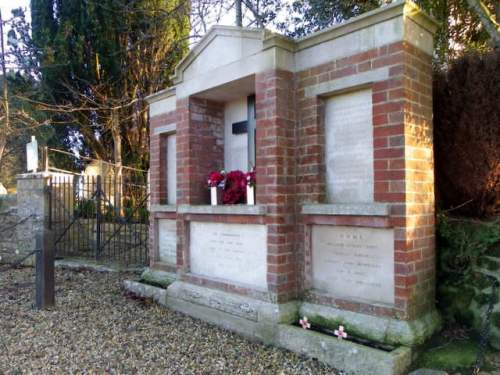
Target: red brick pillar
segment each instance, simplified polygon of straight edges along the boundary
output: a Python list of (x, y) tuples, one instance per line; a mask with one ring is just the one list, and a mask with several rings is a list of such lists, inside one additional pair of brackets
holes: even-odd
[(277, 70), (273, 70), (256, 75), (256, 149), (257, 203), (267, 205), (267, 216), (268, 270), (267, 277), (269, 290), (277, 302), (284, 302), (294, 298), (297, 293), (297, 270), (295, 244), (296, 220), (296, 162), (294, 84), (294, 75), (290, 72)]
[(413, 319), (434, 308), (434, 270), (435, 266), (434, 229), (434, 207), (432, 133), (431, 57), (406, 43), (401, 42), (379, 49), (379, 59), (372, 61), (372, 65), (391, 65), (388, 80), (374, 83), (373, 88), (374, 159), (375, 201), (391, 203), (391, 222), (395, 231), (395, 308), (399, 316), (405, 319)]
[[(177, 130), (177, 183), (178, 189), (177, 204), (209, 204), (209, 195), (207, 185), (207, 178), (209, 171), (222, 169), (224, 162), (224, 107), (222, 103), (196, 98), (177, 100), (177, 113), (178, 117)], [(188, 271), (188, 230), (184, 216), (178, 213), (177, 228), (178, 237), (177, 250), (177, 267), (184, 271)]]

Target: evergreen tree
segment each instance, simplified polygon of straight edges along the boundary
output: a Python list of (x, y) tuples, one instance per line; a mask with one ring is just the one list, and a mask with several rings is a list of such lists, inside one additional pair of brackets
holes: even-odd
[[(18, 64), (29, 70), (29, 74), (38, 77), (44, 100), (39, 109), (52, 112), (55, 121), (67, 125), (59, 128), (58, 133), (68, 148), (82, 147), (81, 153), (94, 155), (105, 160), (112, 160), (146, 168), (148, 164), (148, 119), (144, 97), (169, 85), (169, 78), (176, 64), (187, 51), (187, 40), (189, 32), (189, 3), (183, 0), (31, 0), (32, 22), (32, 39), (20, 27), (15, 30), (15, 37), (19, 40), (25, 39), (30, 50), (32, 59), (22, 58), (18, 50)], [(79, 139), (83, 142), (74, 142)]]

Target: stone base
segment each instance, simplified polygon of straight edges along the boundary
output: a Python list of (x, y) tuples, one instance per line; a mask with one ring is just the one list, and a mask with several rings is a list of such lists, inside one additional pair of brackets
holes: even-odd
[(299, 305), (294, 302), (279, 305), (247, 297), (176, 281), (167, 290), (166, 305), (170, 308), (200, 319), (239, 333), (250, 339), (261, 341), (270, 345), (276, 340), (278, 333), (278, 323), (291, 323), (297, 321)]
[(393, 345), (403, 345), (411, 347), (422, 344), (435, 332), (441, 328), (441, 318), (437, 311), (433, 311), (417, 320), (409, 321), (358, 313), (305, 302), (301, 305), (300, 312), (300, 316), (307, 316), (310, 322), (333, 329), (337, 329), (339, 325), (343, 325), (347, 332), (351, 332), (354, 335), (378, 342)]
[(343, 341), (328, 335), (292, 326), (299, 320), (300, 303), (296, 302), (276, 304), (238, 295), (194, 285), (176, 280), (165, 289), (132, 281), (124, 281), (124, 288), (143, 297), (150, 298), (167, 307), (240, 334), (250, 339), (273, 345), (315, 358), (349, 374), (359, 374), (396, 375), (405, 374), (411, 363), (412, 350), (404, 346), (400, 346), (391, 351), (385, 351), (347, 341)]
[(350, 341), (340, 340), (334, 337), (316, 332), (307, 330), (297, 327), (286, 325), (280, 325), (279, 330), (279, 336), (276, 345), (298, 353), (300, 353), (319, 360), (331, 366), (348, 374), (357, 375), (355, 374), (364, 375), (372, 374), (383, 375), (399, 375), (406, 374), (411, 364), (412, 358), (412, 350), (406, 346), (401, 346), (391, 351), (385, 351), (354, 343)]
[(145, 298), (150, 298), (159, 304), (166, 306), (166, 290), (159, 287), (157, 287), (131, 280), (124, 280), (123, 285), (124, 289), (138, 296)]
[(176, 280), (176, 274), (174, 273), (146, 268), (141, 275), (141, 281), (142, 281), (148, 284), (157, 285), (166, 288)]

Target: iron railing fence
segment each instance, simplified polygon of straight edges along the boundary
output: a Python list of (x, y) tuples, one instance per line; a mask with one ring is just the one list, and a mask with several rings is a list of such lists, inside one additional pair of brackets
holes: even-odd
[(111, 176), (107, 177), (78, 175), (53, 175), (50, 181), (50, 228), (54, 234), (55, 253), (57, 257), (74, 257), (93, 258), (99, 261), (108, 262), (116, 262), (128, 265), (146, 265), (148, 261), (148, 243), (149, 227), (148, 194), (147, 176)]

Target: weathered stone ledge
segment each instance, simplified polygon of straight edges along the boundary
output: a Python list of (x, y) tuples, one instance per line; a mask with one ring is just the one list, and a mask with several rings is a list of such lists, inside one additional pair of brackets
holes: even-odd
[(165, 205), (155, 204), (150, 206), (150, 212), (176, 212), (177, 210), (177, 206), (175, 205)]
[(377, 342), (393, 345), (403, 345), (412, 347), (421, 344), (440, 328), (441, 324), (441, 319), (437, 311), (432, 311), (418, 319), (410, 321), (359, 313), (306, 302), (301, 305), (300, 312), (300, 316), (307, 316), (311, 322), (328, 328), (335, 329), (340, 325), (344, 325), (347, 332), (351, 332), (357, 336), (362, 337)]
[(333, 203), (331, 204), (310, 204), (302, 206), (302, 214), (309, 215), (332, 215), (355, 216), (389, 216), (389, 205), (385, 203)]
[(248, 205), (241, 204), (237, 205), (219, 205), (215, 206), (209, 205), (179, 205), (177, 212), (184, 214), (208, 214), (231, 215), (265, 215), (267, 210), (265, 206), (259, 205)]
[(369, 347), (345, 340), (340, 340), (335, 337), (289, 325), (279, 325), (279, 333), (277, 341), (277, 345), (286, 349), (314, 358), (348, 374), (359, 374), (398, 375), (406, 374), (412, 360), (412, 350), (407, 347), (401, 346), (389, 352)]

